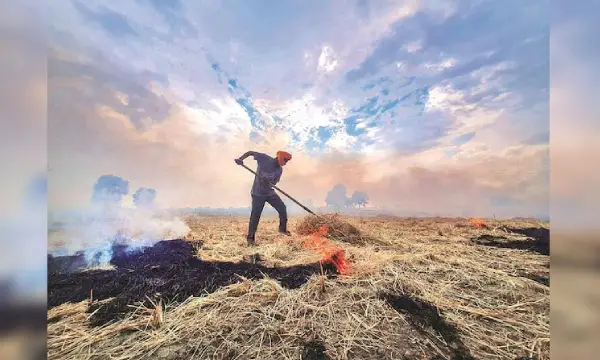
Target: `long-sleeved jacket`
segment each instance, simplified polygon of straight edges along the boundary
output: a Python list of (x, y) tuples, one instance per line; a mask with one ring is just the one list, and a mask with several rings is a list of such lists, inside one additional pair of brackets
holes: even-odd
[(266, 154), (257, 152), (250, 152), (250, 154), (257, 162), (257, 174), (260, 175), (255, 177), (251, 192), (251, 195), (256, 196), (268, 196), (274, 194), (274, 190), (271, 185), (277, 184), (281, 178), (283, 169), (278, 163), (276, 159)]

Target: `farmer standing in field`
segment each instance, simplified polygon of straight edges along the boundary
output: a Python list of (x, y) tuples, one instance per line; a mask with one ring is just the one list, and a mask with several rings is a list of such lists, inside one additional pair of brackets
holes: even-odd
[(249, 156), (253, 156), (257, 163), (257, 170), (251, 192), (252, 200), (252, 206), (247, 237), (248, 245), (255, 245), (255, 235), (265, 203), (269, 203), (279, 214), (279, 232), (288, 236), (292, 234), (287, 229), (287, 211), (286, 206), (281, 199), (275, 192), (272, 186), (278, 183), (282, 174), (283, 168), (292, 157), (290, 153), (282, 151), (278, 151), (275, 158), (263, 153), (253, 151), (249, 151), (244, 154), (235, 160), (235, 164), (243, 165), (243, 160)]

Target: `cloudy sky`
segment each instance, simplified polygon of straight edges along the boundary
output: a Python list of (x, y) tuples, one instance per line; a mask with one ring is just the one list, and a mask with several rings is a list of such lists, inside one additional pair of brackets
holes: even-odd
[[(549, 1), (504, 0), (306, 1), (233, 1), (197, 0), (73, 1), (54, 2), (50, 9), (53, 21), (46, 34), (48, 41), (48, 153), (50, 210), (87, 207), (95, 181), (107, 173), (130, 181), (130, 197), (139, 186), (156, 189), (156, 202), (165, 207), (247, 207), (252, 175), (232, 161), (248, 149), (274, 154), (279, 149), (293, 153), (279, 186), (299, 198), (321, 206), (329, 189), (342, 182), (350, 192), (360, 189), (368, 194), (372, 205), (401, 212), (424, 212), (459, 215), (546, 216), (549, 211)], [(245, 163), (255, 166), (251, 157)]]

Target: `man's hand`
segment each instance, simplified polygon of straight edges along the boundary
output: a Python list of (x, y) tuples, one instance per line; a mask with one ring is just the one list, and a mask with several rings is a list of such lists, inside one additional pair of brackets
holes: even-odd
[(237, 165), (243, 165), (243, 160), (242, 160), (238, 158), (237, 158), (234, 160)]

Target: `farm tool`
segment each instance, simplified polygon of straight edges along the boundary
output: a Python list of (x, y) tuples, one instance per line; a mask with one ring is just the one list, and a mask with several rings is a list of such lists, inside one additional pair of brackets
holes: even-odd
[[(273, 184), (269, 183), (273, 188), (281, 193), (287, 197), (298, 205), (306, 211), (311, 214), (317, 216), (314, 212), (287, 193), (278, 187)], [(241, 164), (240, 166), (244, 167), (246, 169), (252, 173), (257, 176), (259, 176), (256, 172), (245, 165)]]
[[(273, 188), (281, 193), (291, 200), (299, 206), (310, 214), (318, 218), (324, 222), (322, 223), (327, 223), (327, 219), (322, 216), (318, 214), (317, 214), (290, 195), (275, 185), (270, 183), (269, 183)], [(256, 172), (248, 167), (244, 164), (240, 164), (240, 165), (252, 173), (256, 176), (259, 176)], [(334, 229), (334, 232), (337, 232), (340, 236), (344, 237), (348, 236), (338, 229)]]

